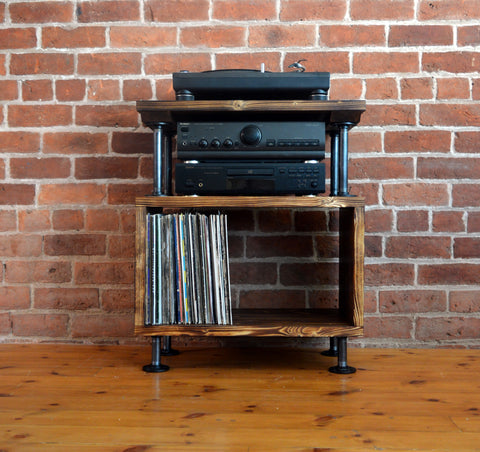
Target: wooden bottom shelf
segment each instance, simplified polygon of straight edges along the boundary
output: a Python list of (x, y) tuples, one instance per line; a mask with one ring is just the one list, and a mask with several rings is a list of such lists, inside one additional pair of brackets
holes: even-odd
[(135, 325), (135, 334), (150, 336), (177, 336), (181, 335), (192, 336), (239, 336), (272, 337), (276, 336), (287, 337), (350, 337), (363, 335), (363, 326), (355, 326), (348, 323), (340, 314), (339, 310), (289, 309), (239, 309), (233, 311), (233, 325), (167, 325), (151, 326)]

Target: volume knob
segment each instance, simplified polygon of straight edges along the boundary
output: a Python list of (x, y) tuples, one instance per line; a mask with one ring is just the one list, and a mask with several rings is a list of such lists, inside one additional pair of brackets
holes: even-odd
[(261, 142), (262, 134), (260, 128), (254, 125), (248, 125), (241, 130), (240, 135), (241, 142), (247, 145), (255, 145)]

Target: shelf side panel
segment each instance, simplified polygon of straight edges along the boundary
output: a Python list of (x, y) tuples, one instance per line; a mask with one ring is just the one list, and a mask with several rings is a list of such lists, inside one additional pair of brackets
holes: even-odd
[(146, 296), (146, 252), (147, 248), (146, 237), (146, 227), (147, 209), (143, 206), (136, 206), (136, 238), (135, 242), (136, 250), (135, 281), (135, 328), (144, 326), (145, 322), (144, 308)]

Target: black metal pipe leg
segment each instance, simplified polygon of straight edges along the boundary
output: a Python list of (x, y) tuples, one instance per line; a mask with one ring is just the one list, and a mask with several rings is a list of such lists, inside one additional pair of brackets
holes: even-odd
[(329, 370), (330, 372), (338, 374), (350, 374), (356, 372), (356, 368), (347, 365), (347, 337), (338, 337), (338, 362), (337, 366), (330, 367)]
[(152, 336), (152, 363), (147, 365), (143, 366), (143, 370), (146, 372), (156, 373), (163, 372), (169, 370), (169, 366), (161, 364), (161, 336)]
[(179, 351), (171, 348), (171, 336), (164, 336), (162, 342), (161, 356), (174, 356), (179, 354)]
[(330, 348), (327, 350), (321, 352), (321, 354), (325, 356), (336, 357), (338, 356), (338, 344), (337, 337), (330, 337)]

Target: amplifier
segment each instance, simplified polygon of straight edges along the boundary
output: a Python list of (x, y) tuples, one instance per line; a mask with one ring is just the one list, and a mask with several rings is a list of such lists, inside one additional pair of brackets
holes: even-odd
[(184, 160), (230, 159), (243, 160), (259, 159), (322, 160), (325, 155), (325, 124), (321, 122), (285, 122), (266, 121), (253, 123), (237, 122), (181, 122), (177, 124), (177, 158)]
[(264, 162), (260, 163), (248, 162), (219, 162), (177, 163), (175, 167), (175, 190), (178, 194), (193, 195), (271, 195), (284, 194), (307, 195), (322, 193), (325, 191), (325, 164), (317, 162)]

